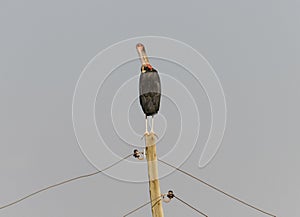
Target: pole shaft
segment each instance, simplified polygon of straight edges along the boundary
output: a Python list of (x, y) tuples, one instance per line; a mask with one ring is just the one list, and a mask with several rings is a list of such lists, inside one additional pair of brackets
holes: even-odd
[(152, 208), (152, 217), (164, 217), (161, 198), (161, 194), (159, 181), (158, 172), (157, 158), (156, 149), (156, 142), (155, 135), (152, 133), (148, 134), (150, 135), (145, 135), (146, 147), (146, 154), (148, 166), (149, 187), (150, 196)]

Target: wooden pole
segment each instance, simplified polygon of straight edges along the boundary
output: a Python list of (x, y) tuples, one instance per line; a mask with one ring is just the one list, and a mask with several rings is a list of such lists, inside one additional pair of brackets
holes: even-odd
[(146, 149), (146, 155), (148, 167), (149, 187), (150, 196), (152, 209), (152, 217), (164, 217), (162, 205), (160, 186), (159, 182), (158, 171), (157, 159), (156, 148), (156, 141), (155, 134), (153, 133), (149, 133), (151, 134), (145, 135)]

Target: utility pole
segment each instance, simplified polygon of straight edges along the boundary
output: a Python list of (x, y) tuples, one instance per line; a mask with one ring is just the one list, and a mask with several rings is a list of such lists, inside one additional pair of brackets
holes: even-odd
[(148, 167), (149, 187), (152, 211), (152, 217), (164, 217), (162, 205), (160, 186), (159, 182), (158, 169), (157, 159), (156, 148), (156, 137), (154, 133), (150, 131), (150, 134), (146, 134), (145, 136), (146, 148), (146, 155)]

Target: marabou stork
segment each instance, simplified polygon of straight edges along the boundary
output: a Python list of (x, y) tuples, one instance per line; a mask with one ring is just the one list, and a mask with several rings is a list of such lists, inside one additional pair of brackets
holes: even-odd
[(160, 105), (161, 91), (161, 85), (159, 76), (157, 70), (156, 70), (150, 65), (148, 57), (147, 57), (144, 45), (140, 43), (139, 42), (136, 46), (137, 51), (140, 57), (141, 62), (142, 64), (141, 68), (141, 72), (139, 82), (139, 96), (140, 104), (145, 115), (146, 129), (145, 134), (149, 135), (148, 128), (147, 118), (148, 116), (152, 116), (152, 122), (151, 129), (150, 133), (154, 133), (154, 115), (158, 113)]

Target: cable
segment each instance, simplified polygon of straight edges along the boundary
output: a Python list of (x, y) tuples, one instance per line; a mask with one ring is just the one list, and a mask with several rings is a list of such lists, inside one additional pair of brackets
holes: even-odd
[(205, 214), (199, 210), (195, 208), (183, 200), (178, 197), (174, 195), (174, 199), (175, 198), (184, 204), (197, 212), (202, 215), (206, 217), (207, 217), (209, 216)]
[(52, 185), (49, 186), (34, 192), (15, 201), (1, 207), (0, 206), (0, 210), (14, 205), (19, 203), (24, 200), (29, 198), (40, 193), (48, 190), (61, 185), (77, 180), (93, 176), (100, 173), (105, 171), (109, 169), (118, 164), (124, 160), (133, 155), (131, 154), (127, 156), (114, 163), (107, 167), (101, 170), (99, 170), (95, 172), (89, 174), (83, 175), (66, 180), (56, 184)]
[(170, 167), (171, 167), (184, 174), (196, 180), (213, 189), (231, 198), (232, 199), (237, 201), (243, 204), (260, 212), (273, 217), (277, 217), (276, 216), (263, 210), (256, 207), (234, 196), (229, 194), (222, 190), (196, 177), (189, 173), (182, 170), (181, 169), (174, 166), (162, 160), (158, 159), (158, 161), (159, 161)]
[(152, 200), (151, 200), (135, 209), (131, 211), (123, 216), (124, 217), (128, 216), (139, 210), (149, 204), (153, 202), (153, 201), (158, 200), (154, 205), (153, 204), (152, 208), (160, 201), (161, 201), (161, 199), (159, 200), (157, 199), (161, 198), (162, 197), (161, 196), (156, 198)]
[(155, 202), (152, 206), (153, 209), (160, 201), (161, 203), (161, 198)]

